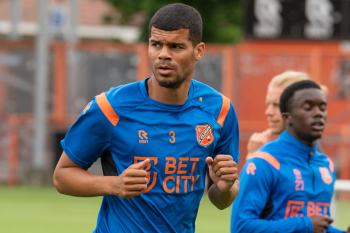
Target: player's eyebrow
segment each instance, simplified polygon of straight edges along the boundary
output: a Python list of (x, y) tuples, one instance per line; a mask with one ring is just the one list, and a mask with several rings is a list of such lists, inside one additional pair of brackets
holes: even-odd
[[(304, 100), (302, 104), (308, 104), (313, 105), (314, 103), (314, 101), (306, 99), (305, 102)], [(327, 104), (327, 102), (325, 101), (319, 101), (321, 102), (317, 103), (317, 105), (322, 104), (328, 105)]]
[(185, 46), (185, 44), (183, 43), (169, 42), (168, 41), (167, 45), (180, 46)]
[[(169, 46), (182, 46), (182, 47), (186, 45), (183, 43), (169, 42), (167, 42), (166, 45)], [(152, 43), (161, 44), (162, 44), (161, 41), (151, 40), (150, 42)]]
[(151, 39), (151, 43), (160, 43), (160, 41), (152, 40)]

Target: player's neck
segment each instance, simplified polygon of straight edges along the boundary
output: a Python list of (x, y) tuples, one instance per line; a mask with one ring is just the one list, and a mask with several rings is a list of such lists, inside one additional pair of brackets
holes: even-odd
[(153, 75), (148, 81), (146, 85), (148, 86), (148, 94), (151, 99), (167, 104), (175, 104), (180, 105), (185, 103), (188, 97), (189, 90), (191, 83), (191, 79), (189, 78), (184, 81), (178, 88), (167, 88), (160, 86), (159, 85), (156, 79), (155, 79)]
[(316, 144), (316, 139), (311, 141), (307, 139), (304, 137), (302, 137), (296, 133), (296, 132), (291, 129), (292, 128), (287, 127), (287, 132), (291, 135), (296, 139), (305, 145), (309, 147), (314, 147)]

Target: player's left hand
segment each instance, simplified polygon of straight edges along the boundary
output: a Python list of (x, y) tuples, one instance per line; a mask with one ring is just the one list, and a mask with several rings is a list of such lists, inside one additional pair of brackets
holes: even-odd
[(209, 170), (209, 175), (212, 180), (216, 185), (218, 189), (222, 192), (228, 192), (238, 178), (238, 171), (236, 162), (234, 162), (232, 156), (228, 155), (217, 155), (214, 159), (210, 157), (206, 157), (206, 163), (208, 164)]

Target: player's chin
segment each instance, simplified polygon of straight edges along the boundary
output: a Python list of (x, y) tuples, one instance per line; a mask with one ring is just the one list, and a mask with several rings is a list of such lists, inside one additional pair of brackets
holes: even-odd
[(275, 134), (279, 134), (283, 132), (285, 128), (283, 124), (283, 126), (279, 126), (277, 125), (273, 127), (270, 127), (272, 133)]
[(170, 74), (163, 74), (159, 73), (158, 76), (159, 77), (168, 78), (172, 75)]
[(316, 131), (312, 131), (308, 133), (305, 133), (304, 135), (304, 139), (310, 142), (313, 142), (321, 138), (323, 133), (324, 132)]
[(323, 134), (323, 130), (321, 131), (313, 131), (312, 134), (311, 134), (315, 141), (316, 140), (321, 138)]

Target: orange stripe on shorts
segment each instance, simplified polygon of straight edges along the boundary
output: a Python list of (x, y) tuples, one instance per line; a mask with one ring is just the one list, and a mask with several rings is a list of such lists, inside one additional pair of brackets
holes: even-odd
[(99, 95), (96, 96), (96, 100), (98, 105), (104, 114), (111, 123), (115, 126), (116, 126), (119, 120), (119, 118), (110, 104), (107, 98), (105, 93), (104, 92)]
[(221, 127), (223, 127), (223, 124), (228, 113), (230, 108), (230, 99), (223, 95), (222, 94), (223, 101), (221, 110), (219, 116), (217, 120), (217, 123), (220, 124)]
[(271, 154), (264, 152), (258, 151), (253, 153), (251, 158), (255, 158), (254, 157), (263, 159), (269, 163), (278, 170), (280, 169), (280, 164), (276, 158), (274, 158)]

